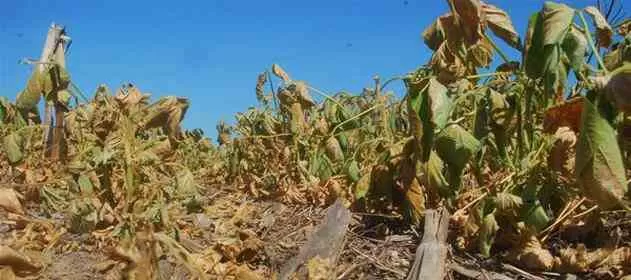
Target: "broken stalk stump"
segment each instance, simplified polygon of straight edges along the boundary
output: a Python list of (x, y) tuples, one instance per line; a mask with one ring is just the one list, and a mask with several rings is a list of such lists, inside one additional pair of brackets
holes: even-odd
[(447, 270), (446, 261), (448, 250), (448, 246), (446, 242), (450, 215), (446, 209), (443, 208), (438, 210), (425, 210), (425, 217), (424, 232), (422, 241), (416, 250), (415, 259), (411, 269), (406, 280), (440, 280), (444, 279)]

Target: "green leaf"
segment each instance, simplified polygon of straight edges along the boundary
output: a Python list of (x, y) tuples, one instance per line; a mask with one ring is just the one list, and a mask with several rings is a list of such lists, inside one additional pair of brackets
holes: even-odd
[(94, 189), (93, 185), (88, 176), (81, 174), (78, 179), (77, 182), (81, 191), (82, 195), (83, 194), (89, 195), (93, 193)]
[(510, 18), (507, 13), (503, 10), (496, 7), (492, 5), (483, 3), (483, 8), (488, 26), (494, 34), (506, 42), (507, 44), (516, 49), (521, 49), (521, 41), (519, 35), (513, 25)]
[[(435, 130), (439, 130), (445, 127), (450, 117), (453, 107), (453, 103), (447, 94), (447, 88), (432, 77), (424, 80), (418, 86), (410, 87), (408, 102), (410, 107), (419, 118), (422, 125), (422, 139), (417, 139), (422, 146), (422, 151), (421, 160), (427, 162), (433, 142)], [(421, 89), (416, 92), (415, 89)]]
[(17, 132), (13, 132), (3, 138), (3, 149), (7, 155), (8, 159), (11, 164), (15, 164), (19, 162), (23, 159), (24, 155), (22, 151), (22, 138)]
[(478, 247), (482, 255), (486, 257), (490, 257), (490, 252), (495, 239), (495, 233), (499, 230), (499, 226), (496, 220), (495, 215), (495, 207), (490, 199), (485, 199), (476, 209), (475, 214), (480, 224), (480, 228), (478, 234)]
[(571, 28), (570, 31), (565, 38), (563, 42), (562, 47), (570, 62), (572, 69), (576, 72), (580, 72), (584, 68), (585, 58), (587, 52), (588, 46), (587, 39), (584, 34), (579, 31), (575, 28)]
[(490, 111), (490, 118), (492, 122), (492, 125), (500, 127), (505, 128), (510, 124), (514, 115), (514, 108), (509, 102), (505, 94), (500, 93), (494, 90), (489, 88), (488, 91), (488, 95)]
[(540, 194), (541, 186), (532, 185), (528, 185), (524, 190), (522, 194), (522, 198), (524, 202), (521, 214), (523, 221), (528, 225), (532, 226), (537, 232), (542, 230), (549, 224), (550, 220), (539, 199), (541, 196)]
[(359, 179), (355, 185), (354, 192), (355, 199), (360, 199), (366, 197), (370, 189), (371, 185), (371, 175), (370, 173), (366, 173)]
[(537, 12), (530, 17), (526, 37), (524, 56), (524, 64), (526, 72), (529, 77), (534, 79), (539, 78), (543, 75), (544, 61), (542, 58), (544, 57), (543, 24), (543, 17), (541, 13)]
[(534, 227), (538, 232), (542, 230), (550, 223), (550, 219), (547, 214), (545, 210), (541, 204), (539, 200), (535, 200), (534, 202), (526, 204), (524, 210), (523, 217), (525, 223)]
[(453, 197), (453, 191), (449, 187), (448, 181), (444, 178), (443, 173), (443, 168), (444, 164), (443, 162), (436, 152), (432, 151), (431, 152), (427, 162), (425, 162), (423, 166), (424, 170), (425, 184), (435, 190), (444, 197)]
[(447, 164), (448, 176), (451, 189), (455, 190), (459, 188), (460, 186), (462, 174), (466, 165), (474, 154), (481, 148), (481, 143), (469, 132), (459, 125), (449, 125), (439, 134), (436, 140), (436, 150), (441, 159)]
[(616, 133), (614, 129), (598, 111), (595, 105), (585, 98), (580, 133), (576, 149), (576, 171), (577, 179), (583, 190), (588, 198), (592, 199), (604, 210), (620, 207), (622, 203), (621, 200), (627, 191), (626, 176), (620, 149), (616, 137)]
[(569, 31), (574, 17), (575, 11), (564, 4), (559, 4), (551, 2), (546, 2), (542, 11), (531, 16), (527, 33), (526, 48), (524, 56), (524, 62), (527, 75), (534, 79), (540, 78), (546, 75), (553, 75), (546, 78), (551, 81), (553, 76), (558, 74), (558, 68), (561, 63), (561, 45)]
[(360, 170), (357, 161), (353, 160), (347, 165), (346, 171), (347, 173), (347, 175), (352, 182), (356, 182), (360, 180)]
[(542, 13), (543, 19), (543, 45), (557, 45), (562, 43), (573, 21), (573, 18), (575, 14), (575, 10), (564, 4), (552, 2), (545, 2)]

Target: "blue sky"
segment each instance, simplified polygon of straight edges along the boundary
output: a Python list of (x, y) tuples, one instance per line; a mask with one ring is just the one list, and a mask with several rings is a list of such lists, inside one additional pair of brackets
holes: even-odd
[[(449, 7), (443, 0), (331, 0), (309, 1), (270, 0), (264, 1), (129, 1), (109, 0), (94, 1), (4, 0), (0, 12), (0, 95), (14, 99), (17, 92), (23, 88), (30, 73), (30, 66), (17, 64), (22, 57), (39, 57), (47, 29), (52, 21), (65, 25), (73, 41), (67, 60), (67, 66), (75, 83), (90, 97), (98, 84), (106, 83), (113, 91), (124, 82), (132, 82), (145, 92), (153, 93), (153, 98), (166, 95), (187, 96), (193, 102), (183, 126), (187, 128), (203, 128), (208, 135), (215, 135), (215, 123), (220, 120), (232, 121), (234, 114), (256, 104), (254, 89), (257, 74), (276, 63), (282, 65), (295, 79), (306, 80), (310, 85), (328, 92), (346, 91), (357, 92), (372, 84), (372, 77), (376, 75), (386, 78), (405, 73), (427, 62), (430, 54), (420, 38), (420, 32)], [(493, 4), (508, 11), (519, 33), (525, 33), (528, 15), (540, 9), (544, 1), (532, 0), (488, 0)], [(565, 2), (577, 7), (584, 7), (597, 1), (578, 0)]]

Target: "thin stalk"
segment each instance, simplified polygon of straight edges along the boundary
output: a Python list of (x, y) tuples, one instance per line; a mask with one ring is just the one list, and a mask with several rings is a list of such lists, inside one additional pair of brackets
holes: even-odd
[(269, 72), (269, 71), (266, 70), (265, 72), (267, 76), (267, 80), (269, 81), (270, 89), (272, 93), (272, 98), (275, 111), (276, 110), (280, 109), (279, 108), (278, 102), (274, 87), (273, 82), (273, 80)]
[(344, 112), (346, 112), (345, 107), (330, 95), (320, 90), (309, 85), (307, 85), (308, 88), (312, 90), (316, 93), (331, 101), (335, 104), (339, 106)]
[(362, 117), (363, 116), (369, 113), (377, 108), (382, 106), (382, 104), (377, 104), (367, 109), (348, 119), (334, 127), (334, 128), (331, 133), (332, 135), (335, 134), (336, 130), (348, 123)]
[(382, 91), (392, 82), (400, 80), (403, 80), (405, 76), (402, 75), (400, 76), (393, 77), (389, 79), (384, 82), (380, 89)]
[(505, 63), (509, 63), (510, 61), (508, 57), (496, 44), (489, 36), (485, 34), (485, 37), (489, 42), (493, 48), (499, 55)]
[(582, 12), (581, 11), (577, 11), (577, 13), (586, 31), (585, 33), (589, 44), (592, 49), (593, 53), (597, 60), (599, 65), (603, 70), (605, 74), (609, 73), (602, 58), (599, 53), (591, 34), (591, 32), (589, 32), (589, 27), (587, 22)]
[(469, 79), (474, 79), (486, 77), (498, 76), (508, 74), (507, 72), (493, 72), (491, 73), (485, 73), (473, 75), (467, 76), (464, 78)]

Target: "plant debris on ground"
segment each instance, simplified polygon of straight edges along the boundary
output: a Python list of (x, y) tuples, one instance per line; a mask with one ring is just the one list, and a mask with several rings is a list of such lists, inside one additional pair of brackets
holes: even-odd
[[(102, 84), (88, 100), (74, 85), (63, 58), (64, 41), (40, 63), (34, 63), (34, 72), (14, 102), (0, 98), (0, 279), (407, 279), (423, 234), (424, 210), (444, 209), (451, 213), (448, 236), (449, 254), (446, 265), (449, 279), (631, 279), (631, 200), (628, 189), (631, 161), (631, 23), (615, 11), (617, 1), (598, 1), (596, 6), (577, 8), (550, 1), (530, 17), (527, 33), (518, 34), (505, 10), (480, 0), (447, 0), (450, 9), (422, 32), (423, 41), (433, 52), (430, 62), (404, 75), (386, 80), (375, 76), (373, 85), (358, 93), (326, 93), (275, 64), (258, 76), (254, 89), (259, 104), (237, 115), (234, 124), (218, 123), (216, 145), (200, 130), (183, 130), (180, 126), (190, 104), (187, 98), (171, 96), (154, 101), (138, 87), (130, 83), (113, 92)], [(403, 82), (406, 92), (400, 99), (388, 86)], [(499, 41), (522, 54), (511, 58), (498, 45)], [(43, 96), (45, 107), (43, 121), (37, 106)], [(66, 31), (54, 25), (51, 30), (59, 35)]]

